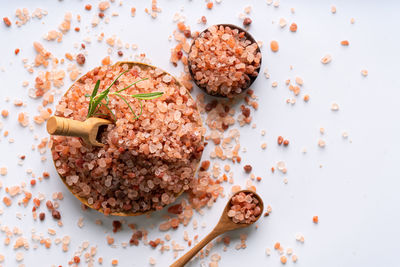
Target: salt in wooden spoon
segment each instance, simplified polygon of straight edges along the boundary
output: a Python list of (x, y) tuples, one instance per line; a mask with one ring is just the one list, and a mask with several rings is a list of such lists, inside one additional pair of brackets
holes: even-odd
[(103, 146), (103, 144), (98, 141), (98, 136), (100, 128), (112, 123), (111, 121), (105, 119), (93, 117), (88, 118), (84, 122), (66, 118), (54, 116), (51, 116), (47, 122), (47, 130), (49, 134), (54, 135), (81, 137), (87, 144), (95, 146)]
[(249, 224), (243, 223), (234, 223), (228, 215), (228, 213), (231, 207), (231, 198), (228, 202), (224, 209), (219, 221), (212, 231), (189, 251), (171, 265), (169, 267), (183, 267), (188, 262), (205, 246), (211, 241), (218, 236), (226, 232), (233, 230), (247, 227), (251, 225), (260, 218), (263, 212), (264, 205), (262, 200), (260, 196), (253, 191), (249, 190), (240, 190), (233, 195), (235, 195), (241, 192), (248, 193), (252, 193), (259, 202), (259, 206), (261, 210), (260, 214), (257, 216), (255, 221)]

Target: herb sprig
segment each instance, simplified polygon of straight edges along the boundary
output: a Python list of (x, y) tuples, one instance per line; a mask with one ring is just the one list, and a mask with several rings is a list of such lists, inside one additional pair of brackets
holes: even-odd
[[(118, 75), (116, 79), (111, 83), (107, 89), (98, 94), (100, 84), (100, 80), (97, 81), (91, 95), (87, 94), (84, 96), (90, 97), (87, 118), (95, 116), (106, 116), (109, 114), (100, 113), (99, 111), (102, 106), (108, 110), (112, 116), (114, 121), (116, 120), (116, 116), (111, 110), (109, 106), (108, 106), (110, 98), (109, 97), (113, 95), (123, 100), (127, 105), (135, 117), (132, 119), (137, 119), (141, 116), (143, 111), (143, 107), (142, 100), (148, 100), (157, 98), (163, 95), (163, 92), (142, 93), (129, 95), (130, 94), (124, 94), (123, 92), (137, 83), (149, 79), (147, 78), (141, 79), (131, 84), (124, 88), (114, 92), (110, 92), (110, 90), (117, 80), (124, 74), (129, 71), (127, 70)], [(128, 102), (127, 97), (131, 97), (137, 99), (140, 105), (140, 111), (139, 115), (136, 114), (132, 107)]]

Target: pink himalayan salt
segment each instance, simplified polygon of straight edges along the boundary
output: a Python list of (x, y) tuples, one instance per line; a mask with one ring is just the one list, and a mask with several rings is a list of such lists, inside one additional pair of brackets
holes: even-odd
[(227, 214), (231, 218), (234, 223), (244, 223), (249, 224), (256, 221), (258, 216), (261, 214), (261, 210), (258, 199), (251, 193), (240, 192), (232, 197), (231, 202), (231, 207)]
[(65, 34), (66, 33), (70, 30), (71, 26), (72, 14), (69, 12), (67, 12), (64, 17), (64, 19), (60, 25), (59, 26), (59, 30), (63, 33)]
[(220, 95), (231, 97), (242, 92), (248, 85), (252, 77), (257, 77), (261, 61), (261, 53), (259, 52), (257, 43), (253, 43), (245, 37), (244, 32), (239, 32), (239, 30), (228, 27), (220, 26), (211, 26), (196, 39), (189, 54), (189, 65), (195, 80), (200, 86), (204, 87), (209, 94)]
[(107, 1), (103, 1), (99, 3), (99, 7), (100, 11), (104, 11), (110, 7), (110, 3)]
[(18, 114), (18, 121), (20, 125), (24, 127), (28, 126), (29, 122), (29, 118), (26, 112), (22, 112)]
[[(115, 212), (142, 212), (150, 210), (157, 210), (175, 201), (176, 196), (182, 191), (186, 191), (198, 187), (194, 175), (204, 147), (202, 140), (204, 130), (202, 126), (201, 119), (195, 103), (185, 88), (181, 89), (174, 79), (167, 83), (164, 78), (165, 74), (162, 70), (135, 66), (127, 73), (120, 77), (118, 85), (114, 86), (111, 91), (119, 90), (139, 79), (148, 78), (125, 91), (126, 94), (145, 93), (156, 91), (163, 91), (164, 95), (157, 99), (143, 101), (143, 114), (136, 120), (126, 104), (121, 99), (111, 96), (109, 106), (117, 118), (115, 124), (109, 125), (100, 138), (105, 147), (89, 147), (78, 138), (70, 137), (52, 136), (52, 152), (57, 170), (66, 181), (73, 193), (87, 200), (94, 209), (102, 209), (107, 214)], [(86, 117), (88, 104), (85, 94), (90, 94), (97, 79), (101, 80), (99, 92), (105, 89), (115, 78), (118, 74), (127, 69), (127, 65), (121, 66), (105, 66), (94, 69), (77, 81), (56, 106), (56, 115), (83, 121)], [(134, 98), (127, 98), (135, 112), (140, 110), (139, 103)], [(104, 113), (108, 110), (100, 110)]]
[[(203, 206), (211, 207), (216, 200), (220, 195), (223, 196), (223, 187), (219, 184), (217, 180), (212, 179), (209, 172), (203, 171), (199, 171), (198, 175), (198, 179), (194, 179), (193, 183), (189, 190), (189, 197), (190, 205), (183, 199), (180, 205), (183, 210), (174, 218), (168, 220), (164, 222), (159, 225), (159, 231), (166, 231), (172, 228), (177, 228), (180, 223), (187, 226), (193, 215), (193, 209), (199, 211)], [(173, 206), (167, 210), (171, 213), (171, 209)], [(209, 180), (206, 182), (199, 182), (204, 180)]]

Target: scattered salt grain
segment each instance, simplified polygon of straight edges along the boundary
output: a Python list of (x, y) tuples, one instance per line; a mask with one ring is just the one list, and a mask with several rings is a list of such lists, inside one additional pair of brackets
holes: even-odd
[(304, 82), (302, 78), (300, 77), (296, 77), (295, 80), (296, 83), (301, 86), (301, 84), (302, 86)]
[(323, 64), (327, 64), (331, 62), (332, 58), (332, 56), (330, 55), (325, 55), (321, 60), (321, 61)]
[(364, 77), (368, 76), (368, 70), (364, 69), (362, 71), (361, 69), (361, 73)]
[(322, 148), (325, 147), (326, 143), (324, 140), (320, 139), (318, 141), (318, 146)]
[(332, 111), (338, 111), (339, 109), (339, 105), (336, 103), (332, 103), (331, 108)]
[(292, 260), (293, 262), (297, 262), (298, 259), (297, 255), (292, 255)]
[(262, 143), (261, 146), (262, 149), (266, 149), (267, 147), (267, 143)]
[(0, 170), (0, 175), (4, 176), (7, 175), (7, 171), (8, 173), (7, 168), (8, 167), (1, 167)]
[(22, 252), (17, 252), (15, 258), (16, 256), (16, 261), (20, 262), (21, 261), (24, 259), (24, 256)]
[(156, 264), (156, 260), (154, 258), (150, 257), (149, 260), (149, 264), (151, 265), (155, 265)]
[(286, 173), (287, 172), (286, 163), (283, 161), (278, 161), (276, 167), (277, 165), (277, 169), (283, 173)]
[(280, 27), (282, 28), (286, 26), (287, 24), (287, 23), (286, 19), (282, 18), (280, 18), (279, 23)]

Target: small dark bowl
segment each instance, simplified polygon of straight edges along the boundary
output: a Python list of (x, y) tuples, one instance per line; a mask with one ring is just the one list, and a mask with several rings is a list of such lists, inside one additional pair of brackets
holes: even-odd
[[(256, 43), (257, 45), (257, 52), (261, 52), (259, 47), (256, 41), (253, 37), (252, 35), (242, 28), (232, 24), (218, 24), (213, 26), (221, 26), (228, 27), (232, 29), (236, 29), (240, 32), (244, 32), (245, 34), (246, 39), (251, 41), (252, 43)], [(218, 97), (227, 97), (229, 96), (218, 94), (220, 93), (209, 93), (207, 90), (205, 86), (198, 84), (194, 77), (194, 75), (191, 68), (191, 63), (189, 58), (188, 60), (188, 65), (190, 74), (195, 84), (207, 94), (210, 95)], [(258, 75), (254, 76), (249, 76), (250, 79), (247, 84), (245, 88), (241, 88), (242, 90), (241, 94), (247, 90), (253, 83), (256, 79), (257, 78), (260, 71), (262, 61), (262, 57), (261, 57), (259, 66), (256, 70)], [(207, 28), (199, 34), (199, 37), (204, 33), (208, 31), (208, 28)], [(193, 41), (190, 48), (189, 53), (190, 54), (195, 41), (194, 39)]]

